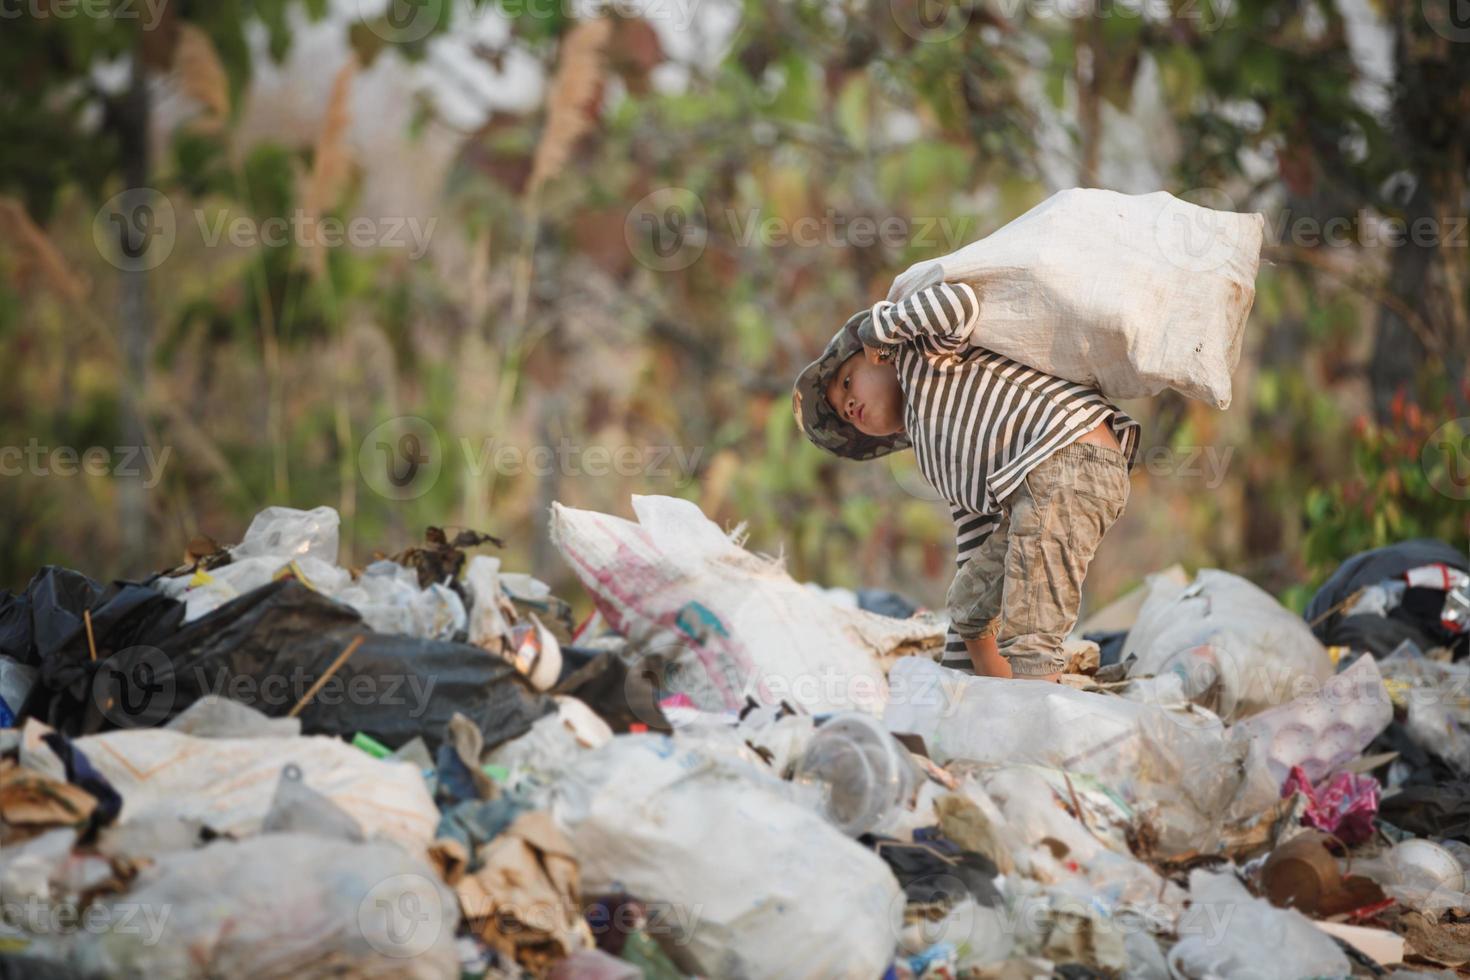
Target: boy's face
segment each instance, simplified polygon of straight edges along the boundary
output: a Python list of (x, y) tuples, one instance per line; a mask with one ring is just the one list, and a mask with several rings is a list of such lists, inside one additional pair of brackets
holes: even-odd
[(898, 381), (896, 368), (891, 362), (875, 365), (868, 361), (862, 352), (857, 352), (844, 361), (827, 386), (826, 401), (840, 417), (867, 435), (880, 437), (895, 434), (903, 429), (904, 396)]

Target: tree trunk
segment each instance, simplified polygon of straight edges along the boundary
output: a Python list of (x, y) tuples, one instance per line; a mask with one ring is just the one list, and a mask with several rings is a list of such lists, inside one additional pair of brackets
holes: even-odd
[[(125, 360), (122, 384), (122, 437), (124, 445), (143, 453), (149, 449), (143, 414), (152, 316), (149, 300), (147, 268), (125, 268), (120, 275), (119, 317), (121, 346)], [(123, 176), (126, 187), (120, 209), (126, 218), (119, 228), (122, 255), (137, 255), (149, 242), (134, 240), (141, 234), (151, 234), (151, 225), (142, 231), (134, 219), (152, 204), (148, 197), (150, 100), (145, 67), (140, 51), (134, 54), (129, 89), (124, 100), (119, 130)], [(147, 504), (141, 466), (137, 475), (118, 476), (118, 518), (125, 574), (135, 574), (147, 568)]]
[[(1403, 389), (1413, 395), (1418, 373), (1431, 355), (1401, 310), (1384, 304), (1379, 312), (1369, 373), (1375, 417), (1382, 423), (1391, 422), (1391, 405), (1396, 394)], [(1409, 235), (1393, 249), (1387, 288), (1389, 294), (1400, 299), (1424, 325), (1432, 323), (1428, 310), (1428, 273), (1435, 260), (1436, 248), (1432, 245), (1416, 245)], [(1420, 179), (1405, 209), (1404, 220), (1411, 229), (1417, 220), (1433, 216), (1434, 211), (1425, 180)]]

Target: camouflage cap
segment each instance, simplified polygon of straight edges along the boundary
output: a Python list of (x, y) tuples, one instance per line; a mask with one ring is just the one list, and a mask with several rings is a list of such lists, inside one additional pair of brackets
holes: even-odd
[(866, 435), (841, 418), (829, 404), (826, 397), (827, 386), (841, 364), (854, 354), (861, 353), (864, 347), (859, 332), (866, 334), (871, 311), (863, 310), (849, 319), (833, 337), (822, 354), (802, 370), (794, 385), (792, 404), (796, 423), (811, 442), (832, 454), (854, 460), (871, 459), (910, 447), (910, 441), (904, 432), (882, 437)]

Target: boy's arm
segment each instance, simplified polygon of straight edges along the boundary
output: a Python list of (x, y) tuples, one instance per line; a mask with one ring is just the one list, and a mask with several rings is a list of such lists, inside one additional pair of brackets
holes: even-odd
[(879, 301), (872, 308), (872, 332), (879, 343), (885, 345), (911, 341), (922, 335), (930, 337), (939, 347), (955, 351), (963, 346), (976, 328), (979, 318), (979, 302), (974, 290), (967, 284), (942, 282), (921, 290), (902, 302)]
[[(951, 511), (956, 530), (956, 568), (960, 569), (970, 560), (998, 524), (999, 515), (984, 515), (975, 513), (963, 507), (951, 505)], [(991, 662), (986, 664), (987, 669), (982, 669), (982, 660), (976, 657), (976, 644), (983, 641), (979, 638), (963, 638), (952, 624), (947, 635), (944, 659), (948, 661), (961, 660), (967, 657), (976, 673), (993, 676), (995, 665)], [(994, 644), (992, 636), (989, 646), (993, 648)]]

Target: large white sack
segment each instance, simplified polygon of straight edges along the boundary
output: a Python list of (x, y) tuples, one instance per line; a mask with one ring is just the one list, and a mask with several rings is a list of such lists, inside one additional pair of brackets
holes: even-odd
[(937, 620), (922, 618), (902, 620), (836, 606), (788, 576), (780, 560), (751, 554), (689, 501), (671, 497), (633, 495), (632, 502), (639, 524), (606, 514), (553, 504), (550, 535), (611, 626), (642, 648), (671, 658), (658, 683), (664, 693), (686, 693), (698, 708), (716, 711), (741, 708), (749, 697), (764, 705), (787, 701), (814, 713), (860, 710), (880, 715), (886, 698), (885, 665), (899, 655), (943, 647), (943, 628)]
[(1229, 723), (1316, 691), (1335, 672), (1330, 657), (1305, 622), (1260, 588), (1241, 577), (1215, 569), (1201, 569), (1193, 583), (1183, 588), (1172, 582), (1150, 576), (1150, 593), (1125, 641), (1123, 657), (1137, 656), (1128, 671), (1130, 677), (1164, 676), (1168, 685), (1142, 685), (1124, 696), (1155, 699), (1173, 692), (1213, 710)]
[(1107, 190), (1077, 188), (1061, 191), (988, 236), (944, 257), (915, 265), (895, 279), (887, 299), (900, 302), (917, 289), (941, 281), (967, 283), (977, 291), (981, 320), (970, 342), (1055, 376), (1097, 387), (1114, 400), (1151, 396), (1168, 387), (1223, 409), (1231, 403), (1231, 375), (1239, 359), (1244, 326), (1254, 298), (1264, 224), (1262, 214), (1218, 211), (1192, 204), (1163, 191), (1131, 196)]
[(299, 834), (272, 834), (241, 841), (217, 841), (201, 849), (165, 854), (143, 869), (129, 893), (99, 900), (88, 909), (89, 928), (73, 936), (70, 960), (89, 975), (166, 980), (230, 977), (286, 978), (342, 977), (411, 980), (449, 980), (460, 975), (454, 936), (459, 918), (458, 903), (429, 864), (386, 842), (353, 843)]
[(655, 735), (622, 736), (579, 759), (558, 784), (552, 812), (571, 840), (580, 865), (583, 894), (626, 892), (649, 904), (684, 968), (704, 976), (727, 978), (880, 977), (890, 962), (901, 924), (905, 898), (888, 866), (872, 852), (847, 837), (811, 809), (786, 797), (792, 787), (726, 753), (704, 750), (695, 742)]
[[(73, 743), (124, 799), (119, 824), (173, 818), (198, 821), (221, 833), (242, 836), (258, 833), (270, 807), (284, 767), (297, 766), (305, 786), (323, 795), (358, 822), (366, 837), (384, 836), (416, 855), (422, 855), (432, 839), (440, 817), (418, 768), (410, 763), (376, 759), (337, 738), (325, 736), (289, 737), (200, 738), (165, 729), (119, 730), (75, 739)], [(40, 739), (46, 727), (31, 721), (23, 731), (23, 755), (52, 755)]]

